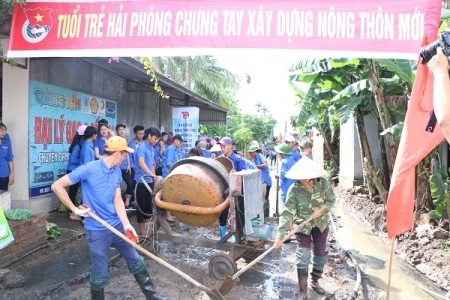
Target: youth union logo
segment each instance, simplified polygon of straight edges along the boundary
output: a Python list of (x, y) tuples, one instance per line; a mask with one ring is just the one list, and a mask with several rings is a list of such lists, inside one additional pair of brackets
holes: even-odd
[(189, 116), (189, 111), (182, 111), (181, 114), (182, 112), (183, 119), (187, 119)]
[(30, 43), (37, 43), (43, 40), (48, 34), (53, 24), (53, 20), (51, 16), (52, 9), (48, 8), (37, 8), (33, 9), (23, 9), (27, 19), (24, 23), (22, 29), (22, 34), (25, 40)]

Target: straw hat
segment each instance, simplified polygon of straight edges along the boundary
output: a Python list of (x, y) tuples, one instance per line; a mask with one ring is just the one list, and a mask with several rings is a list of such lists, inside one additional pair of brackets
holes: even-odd
[(221, 147), (220, 144), (216, 144), (208, 150), (210, 150), (210, 152), (219, 152), (221, 151)]
[(290, 170), (285, 174), (286, 178), (298, 180), (305, 179), (312, 179), (322, 177), (328, 174), (323, 168), (318, 165), (312, 160), (309, 158), (304, 156), (292, 166)]

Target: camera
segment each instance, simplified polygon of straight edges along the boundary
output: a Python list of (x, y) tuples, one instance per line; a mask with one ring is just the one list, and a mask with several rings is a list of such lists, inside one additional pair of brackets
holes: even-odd
[(443, 52), (446, 56), (450, 56), (450, 31), (445, 31), (440, 34), (440, 39), (427, 46), (421, 48), (420, 53), (420, 55), (423, 59), (421, 64), (425, 64), (429, 62), (433, 56), (437, 54), (437, 48), (440, 47), (442, 48)]

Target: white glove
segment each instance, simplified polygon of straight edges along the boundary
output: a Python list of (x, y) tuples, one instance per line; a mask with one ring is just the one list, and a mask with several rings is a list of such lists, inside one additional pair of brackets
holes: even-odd
[(90, 217), (86, 213), (90, 211), (90, 208), (82, 209), (81, 209), (77, 207), (74, 212), (77, 215), (83, 217)]
[(123, 227), (125, 232), (127, 231), (131, 231), (135, 237), (139, 237), (138, 236), (135, 230), (131, 224), (128, 224)]

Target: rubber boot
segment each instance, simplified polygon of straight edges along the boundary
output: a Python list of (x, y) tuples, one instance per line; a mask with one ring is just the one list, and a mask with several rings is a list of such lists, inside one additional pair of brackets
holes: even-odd
[(322, 276), (321, 277), (322, 273), (323, 272), (313, 269), (313, 271), (311, 274), (312, 281), (311, 282), (311, 288), (315, 291), (320, 294), (325, 294), (325, 290), (321, 287), (318, 281)]
[(299, 300), (306, 300), (307, 298), (308, 286), (307, 282), (308, 278), (308, 269), (306, 268), (297, 268), (298, 279), (299, 289), (300, 289)]
[(220, 236), (221, 240), (222, 239), (226, 236), (227, 232), (227, 227), (225, 226), (219, 226)]
[(168, 300), (170, 299), (158, 295), (150, 279), (147, 269), (145, 269), (139, 273), (135, 274), (134, 276), (143, 293), (145, 296), (146, 300)]
[(267, 199), (265, 199), (263, 203), (263, 207), (264, 215), (265, 218), (269, 217), (270, 211), (270, 207), (269, 200)]
[(104, 295), (104, 289), (99, 290), (101, 291), (96, 291), (91, 289), (91, 299), (94, 300), (104, 300), (105, 296)]

